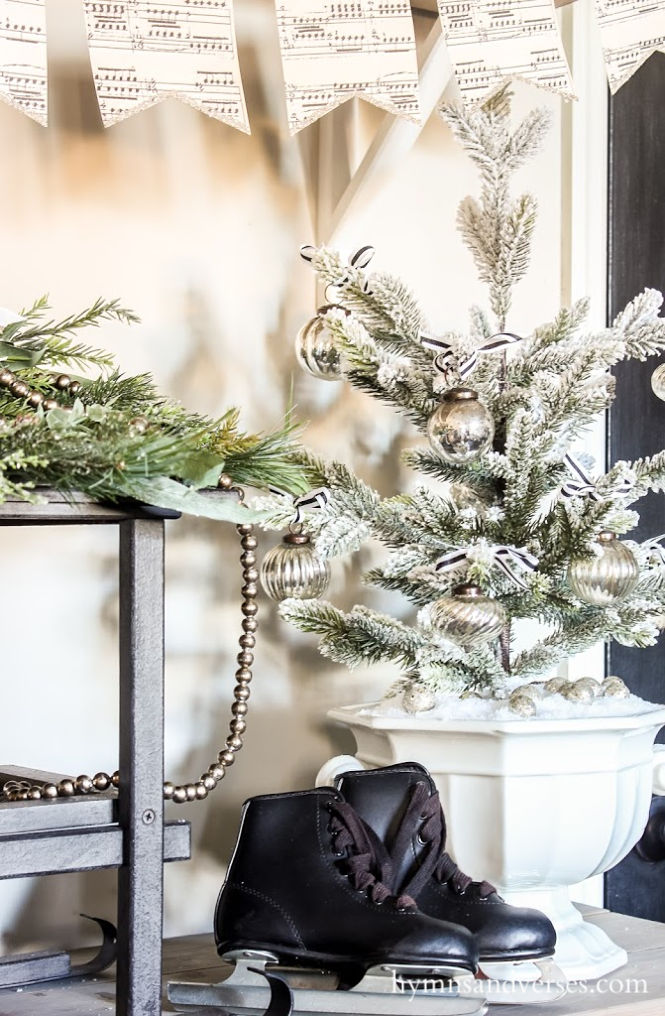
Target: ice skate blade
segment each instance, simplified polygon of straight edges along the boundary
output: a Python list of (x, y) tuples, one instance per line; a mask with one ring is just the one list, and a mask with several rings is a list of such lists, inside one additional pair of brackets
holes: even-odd
[[(167, 997), (179, 1012), (203, 1012), (209, 1016), (262, 1016), (271, 1007), (271, 1016), (484, 1016), (487, 1010), (484, 999), (476, 989), (470, 997), (462, 994), (454, 981), (452, 968), (386, 966), (370, 968), (358, 985), (350, 989), (339, 989), (336, 976), (315, 970), (281, 968), (275, 955), (263, 952), (244, 950), (226, 954), (222, 959), (234, 963), (234, 969), (228, 978), (217, 984), (170, 982), (167, 987)], [(268, 976), (276, 974), (287, 983), (291, 991), (292, 1009), (275, 1013)]]
[[(486, 979), (475, 982), (481, 984), (488, 1003), (510, 1005), (529, 1004), (529, 1005), (555, 1001), (565, 995), (567, 978), (550, 958), (519, 963), (488, 964), (481, 970)], [(460, 989), (469, 990), (469, 981), (460, 981)]]

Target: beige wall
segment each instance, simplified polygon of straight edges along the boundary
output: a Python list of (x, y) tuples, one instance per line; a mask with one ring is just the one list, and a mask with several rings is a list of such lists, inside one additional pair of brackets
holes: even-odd
[[(305, 437), (317, 448), (350, 462), (387, 494), (407, 484), (396, 462), (404, 435), (392, 416), (356, 393), (296, 375), (291, 338), (314, 307), (310, 270), (298, 259), (298, 244), (313, 239), (297, 142), (286, 135), (272, 6), (238, 5), (242, 65), (254, 134), (248, 138), (171, 100), (104, 133), (96, 113), (79, 4), (50, 0), (52, 126), (44, 130), (3, 105), (0, 116), (3, 157), (0, 161), (0, 304), (17, 308), (48, 291), (57, 314), (74, 311), (101, 295), (120, 297), (144, 319), (134, 330), (111, 325), (93, 337), (116, 351), (126, 371), (152, 370), (164, 391), (210, 414), (238, 403), (247, 428), (271, 427), (280, 421), (294, 376), (299, 414), (311, 421)], [(0, 719), (3, 760), (76, 774), (116, 765), (115, 536), (108, 531), (22, 531), (2, 533), (3, 708)], [(194, 825), (194, 861), (167, 869), (167, 934), (207, 930), (244, 797), (258, 792), (308, 786), (325, 758), (351, 744), (325, 724), (326, 708), (382, 693), (389, 673), (350, 675), (319, 658), (311, 640), (288, 629), (264, 600), (246, 750), (213, 799), (186, 810)], [(167, 620), (167, 770), (172, 778), (198, 777), (225, 738), (238, 624), (237, 548), (233, 531), (210, 523), (184, 521), (169, 526)], [(454, 228), (456, 204), (477, 182), (439, 117), (433, 116), (418, 142), (338, 237), (344, 252), (369, 241), (377, 247), (376, 266), (402, 274), (419, 294), (435, 328), (463, 327), (469, 303), (484, 297)], [(80, 910), (113, 918), (111, 873), (3, 883), (0, 892), (0, 933), (7, 948), (42, 938), (65, 946), (81, 940)], [(554, 127), (545, 150), (521, 179), (539, 198), (541, 210), (531, 275), (519, 291), (510, 325), (521, 332), (554, 313), (560, 301), (562, 193), (562, 118), (559, 102), (519, 85), (517, 111), (542, 101), (553, 109)], [(360, 587), (356, 562), (337, 565), (331, 597), (341, 603), (387, 601)]]

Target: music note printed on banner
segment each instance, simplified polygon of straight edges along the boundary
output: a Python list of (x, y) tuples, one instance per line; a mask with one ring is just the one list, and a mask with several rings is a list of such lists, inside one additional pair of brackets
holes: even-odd
[(99, 105), (104, 125), (109, 126), (167, 97), (175, 97), (211, 116), (249, 134), (249, 127), (239, 67), (233, 17), (233, 0), (176, 0), (155, 5), (145, 0), (84, 0), (90, 56)]
[(465, 102), (472, 106), (481, 104), (508, 79), (516, 77), (558, 92), (568, 99), (574, 97), (573, 85), (556, 19), (554, 0), (437, 0), (444, 34), (459, 86)]
[(595, 0), (596, 13), (600, 29), (601, 40), (610, 89), (613, 95), (623, 85), (654, 51), (665, 52), (665, 0)]
[(286, 90), (287, 113), (290, 132), (294, 134), (343, 102), (356, 95), (390, 112), (419, 122), (420, 116), (415, 39), (409, 0), (276, 0), (278, 28)]
[(47, 64), (45, 0), (0, 0), (0, 97), (45, 127), (47, 123)]

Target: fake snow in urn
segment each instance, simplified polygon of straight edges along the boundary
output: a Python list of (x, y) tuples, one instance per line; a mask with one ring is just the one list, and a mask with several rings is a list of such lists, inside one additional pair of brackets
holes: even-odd
[(459, 464), (471, 461), (479, 456), (490, 447), (494, 436), (494, 421), (487, 407), (479, 400), (477, 392), (467, 388), (454, 388), (444, 393), (442, 401), (430, 418), (427, 425), (427, 433), (432, 448), (446, 461)]
[(481, 645), (498, 637), (507, 621), (507, 615), (502, 605), (497, 601), (483, 594), (482, 590), (476, 585), (467, 583), (455, 587), (450, 596), (442, 597), (432, 605), (430, 616), (432, 625), (453, 642), (461, 646), (470, 647)]
[(330, 580), (330, 563), (318, 556), (308, 534), (301, 532), (289, 532), (283, 537), (282, 542), (266, 554), (262, 563), (260, 575), (262, 585), (265, 591), (273, 600), (280, 601), (289, 598), (305, 599), (316, 598), (325, 592)]
[(616, 534), (603, 530), (595, 540), (600, 553), (594, 556), (574, 559), (570, 562), (567, 579), (572, 592), (583, 602), (596, 606), (605, 606), (623, 599), (630, 594), (636, 585), (639, 577), (639, 570), (637, 562), (630, 548), (616, 538)]

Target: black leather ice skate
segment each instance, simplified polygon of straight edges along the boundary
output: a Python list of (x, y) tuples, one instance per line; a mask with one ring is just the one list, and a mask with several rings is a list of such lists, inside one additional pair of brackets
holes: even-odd
[(403, 763), (379, 769), (345, 773), (336, 780), (338, 789), (381, 840), (388, 852), (393, 868), (392, 893), (406, 893), (416, 900), (420, 910), (436, 918), (462, 925), (474, 933), (479, 949), (480, 964), (539, 960), (553, 955), (556, 941), (555, 930), (548, 918), (537, 910), (514, 907), (504, 902), (492, 885), (486, 881), (476, 882), (462, 872), (445, 850), (446, 838), (445, 818), (434, 783), (426, 769), (417, 763)]
[(229, 977), (217, 984), (170, 983), (167, 994), (175, 1006), (211, 1008), (245, 1016), (298, 1016), (302, 1014), (365, 1016), (482, 1016), (486, 1011), (482, 990), (462, 993), (456, 979), (473, 980), (478, 951), (472, 934), (466, 929), (423, 915), (409, 895), (393, 895), (388, 887), (391, 876), (390, 863), (379, 841), (336, 790), (324, 789), (251, 798), (245, 805), (237, 844), (217, 904), (214, 922), (218, 953), (235, 968)]
[(478, 951), (469, 931), (420, 914), (413, 899), (404, 894), (392, 895), (384, 880), (390, 876), (365, 827), (351, 807), (331, 788), (251, 798), (245, 805), (238, 842), (215, 911), (215, 936), (219, 953), (246, 949), (271, 951), (281, 961), (336, 970), (364, 970), (378, 964), (448, 965), (458, 970), (475, 971)]

